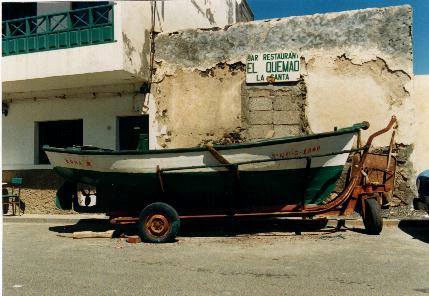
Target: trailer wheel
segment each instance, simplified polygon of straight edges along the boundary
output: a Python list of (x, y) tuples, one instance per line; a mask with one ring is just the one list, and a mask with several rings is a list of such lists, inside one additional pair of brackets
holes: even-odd
[(375, 235), (379, 235), (382, 230), (383, 225), (383, 221), (381, 215), (381, 208), (379, 203), (376, 199), (372, 198), (369, 198), (364, 201), (365, 205), (365, 212), (361, 214), (363, 214), (363, 220), (365, 228), (368, 234)]
[(139, 217), (139, 222), (138, 224), (140, 235), (143, 241), (151, 243), (164, 243), (173, 241), (177, 234), (180, 227), (180, 220), (178, 215), (175, 209), (169, 205), (165, 203), (160, 202), (156, 202), (149, 205), (144, 208), (141, 213)]

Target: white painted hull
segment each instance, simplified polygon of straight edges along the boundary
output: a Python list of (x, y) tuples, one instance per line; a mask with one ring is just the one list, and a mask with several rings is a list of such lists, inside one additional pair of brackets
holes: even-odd
[[(52, 166), (76, 170), (116, 173), (155, 173), (158, 165), (162, 169), (167, 169), (194, 166), (210, 166), (220, 164), (207, 149), (196, 151), (188, 151), (184, 148), (182, 153), (178, 150), (152, 153), (151, 152), (130, 154), (112, 153), (97, 153), (79, 154), (66, 151), (46, 151)], [(240, 165), (240, 171), (258, 171), (300, 169), (306, 167), (306, 159), (279, 160), (275, 159), (294, 157), (308, 157), (351, 149), (356, 136), (354, 132), (295, 142), (278, 143), (272, 145), (268, 144), (261, 146), (227, 149), (218, 149), (219, 153), (230, 163), (237, 163), (262, 160), (273, 160), (266, 162)], [(343, 166), (347, 159), (348, 153), (312, 158), (311, 168), (338, 166)], [(207, 172), (225, 170), (227, 168), (204, 168), (181, 170), (179, 172)]]

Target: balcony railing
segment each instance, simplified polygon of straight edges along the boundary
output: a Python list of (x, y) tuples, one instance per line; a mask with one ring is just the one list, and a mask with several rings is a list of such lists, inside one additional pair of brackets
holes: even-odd
[(75, 47), (105, 43), (114, 41), (113, 3), (111, 4), (103, 5), (86, 8), (67, 11), (65, 12), (10, 20), (2, 22), (2, 55), (4, 56)]

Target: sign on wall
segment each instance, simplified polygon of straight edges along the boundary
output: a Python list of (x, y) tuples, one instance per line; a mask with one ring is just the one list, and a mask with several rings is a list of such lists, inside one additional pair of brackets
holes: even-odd
[(248, 55), (246, 66), (246, 83), (269, 83), (280, 82), (297, 81), (300, 77), (300, 56), (295, 52), (276, 52), (274, 53), (253, 53)]

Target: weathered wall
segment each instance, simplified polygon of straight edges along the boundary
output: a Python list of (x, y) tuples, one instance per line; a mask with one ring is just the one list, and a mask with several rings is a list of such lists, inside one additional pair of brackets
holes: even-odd
[(194, 28), (225, 27), (224, 26), (240, 21), (247, 21), (252, 20), (253, 15), (246, 4), (244, 0), (177, 0), (173, 1), (157, 1), (157, 11), (156, 15), (157, 23), (159, 27), (159, 31), (166, 32), (174, 31), (179, 29)]
[(206, 72), (197, 71), (177, 70), (174, 76), (164, 76), (162, 83), (155, 84), (154, 93), (156, 100), (156, 110), (154, 116), (157, 122), (159, 130), (157, 138), (157, 144), (162, 147), (178, 147), (195, 146), (201, 144), (206, 140), (218, 141), (227, 133), (241, 126), (241, 102), (239, 98), (242, 80), (241, 71), (222, 64)]
[(151, 20), (152, 16), (152, 11), (155, 10), (155, 19), (154, 30), (157, 32), (168, 32), (192, 28), (199, 28), (222, 27), (240, 21), (246, 21), (246, 15), (249, 15), (248, 6), (244, 5), (238, 0), (224, 0), (220, 1), (202, 0), (177, 0), (173, 1), (158, 1), (155, 6), (153, 1), (129, 1), (117, 2), (117, 6), (121, 8), (117, 12), (120, 16), (122, 27), (122, 35), (120, 40), (123, 44), (124, 55), (123, 60), (125, 69), (133, 74), (137, 77), (144, 79), (148, 79), (149, 69), (150, 35), (152, 24)]
[[(336, 126), (341, 127), (364, 121), (372, 123), (370, 129), (362, 134), (364, 138), (385, 126), (393, 114), (398, 115), (399, 127), (396, 139), (399, 144), (398, 152), (400, 160), (399, 181), (404, 199), (411, 198), (415, 171), (409, 156), (412, 152), (416, 141), (415, 130), (415, 101), (412, 96), (412, 14), (410, 5), (386, 8), (361, 10), (236, 24), (224, 29), (190, 30), (160, 34), (156, 40), (156, 67), (154, 101), (155, 110), (151, 110), (159, 119), (157, 143), (159, 147), (193, 146), (197, 143), (204, 143), (209, 134), (211, 141), (224, 137), (225, 133), (239, 131), (238, 141), (299, 134), (332, 130)], [(302, 68), (300, 81), (273, 85), (246, 85), (244, 67), (248, 53), (292, 51), (301, 54)], [(378, 146), (388, 146), (389, 135), (377, 139), (374, 144)], [(168, 133), (167, 143), (162, 133)], [(198, 104), (193, 103), (198, 96)], [(227, 112), (221, 116), (218, 112)]]
[[(31, 214), (69, 214), (74, 211), (65, 211), (56, 208), (55, 203), (56, 190), (63, 184), (64, 179), (57, 174), (51, 169), (42, 170), (38, 169), (36, 170), (21, 170), (3, 171), (2, 180), (9, 183), (12, 177), (19, 177), (23, 178), (23, 187), (20, 194), (21, 200), (24, 205), (24, 213)], [(9, 212), (12, 212), (11, 207), (9, 207)]]
[(242, 97), (244, 112), (243, 123), (246, 128), (246, 139), (250, 141), (267, 138), (294, 135), (299, 135), (308, 133), (308, 122), (305, 114), (306, 94), (306, 90), (305, 83), (302, 81), (291, 86), (244, 86)]
[[(315, 132), (331, 130), (334, 125), (345, 126), (364, 120), (370, 121), (373, 125), (367, 133), (372, 132), (386, 124), (392, 114), (398, 114), (401, 127), (398, 138), (401, 143), (410, 144), (413, 138), (411, 133), (414, 116), (413, 104), (410, 96), (412, 65), (411, 10), (409, 6), (353, 11), (237, 24), (222, 30), (187, 30), (175, 33), (161, 34), (156, 38), (156, 54), (157, 70), (155, 79), (159, 93), (155, 95), (175, 102), (175, 107), (186, 103), (186, 97), (173, 94), (164, 96), (173, 86), (177, 92), (176, 80), (180, 80), (183, 87), (189, 93), (193, 93), (216, 84), (217, 75), (222, 75), (226, 81), (232, 81), (231, 66), (239, 70), (234, 80), (244, 85), (245, 70), (237, 65), (244, 65), (248, 53), (257, 52), (270, 52), (286, 50), (298, 51), (303, 59), (305, 66), (300, 82), (270, 88), (293, 92), (295, 88), (302, 84), (305, 90), (295, 95), (306, 98), (300, 105), (305, 106), (305, 114), (311, 131)], [(274, 114), (269, 110), (248, 110), (246, 106), (244, 110), (232, 109), (229, 113), (235, 112), (232, 116), (240, 116), (243, 124), (277, 125), (287, 121), (274, 120)], [(238, 100), (242, 100), (243, 87), (235, 89), (235, 93), (228, 92), (228, 100), (232, 106), (236, 106)], [(166, 116), (163, 120), (163, 126), (176, 130), (181, 134), (187, 133)], [(223, 93), (206, 91), (200, 100), (210, 100), (214, 97), (220, 98)], [(202, 77), (201, 73), (212, 73), (220, 64), (227, 65), (213, 77)], [(177, 142), (171, 138), (170, 146), (191, 145), (199, 141), (195, 139), (189, 143)], [(210, 113), (210, 109), (191, 109), (192, 105), (188, 110), (192, 113), (205, 114)], [(209, 131), (208, 126), (197, 126), (199, 136)], [(222, 125), (223, 129), (235, 129), (235, 125)], [(265, 97), (267, 105), (272, 99), (272, 93)], [(268, 118), (261, 119), (262, 111), (266, 111)], [(283, 117), (298, 116), (283, 112)], [(212, 122), (212, 127), (221, 127), (216, 122)], [(248, 99), (255, 101), (250, 91)], [(193, 82), (187, 84), (183, 79)], [(268, 131), (268, 127), (259, 127), (263, 129)], [(250, 104), (244, 101), (243, 106)], [(260, 130), (256, 138), (262, 134)], [(157, 114), (163, 110), (156, 110)]]

